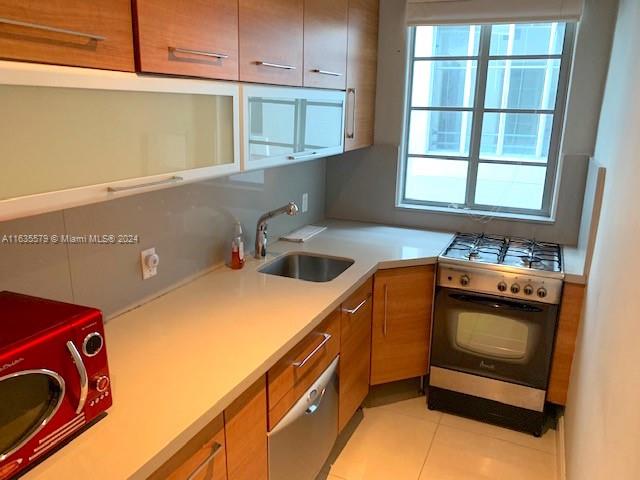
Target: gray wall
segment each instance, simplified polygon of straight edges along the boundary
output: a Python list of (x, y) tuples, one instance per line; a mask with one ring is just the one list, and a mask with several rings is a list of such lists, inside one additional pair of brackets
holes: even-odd
[[(8, 290), (99, 307), (108, 316), (137, 305), (184, 280), (223, 262), (229, 251), (235, 217), (242, 222), (248, 252), (253, 250), (255, 224), (260, 214), (293, 200), (301, 202), (302, 193), (309, 192), (309, 212), (293, 217), (274, 218), (269, 225), (270, 238), (275, 238), (299, 226), (323, 219), (325, 200), (325, 161), (315, 161), (306, 163), (231, 176), (17, 220), (0, 223), (0, 236), (12, 234), (138, 234), (141, 241), (139, 245), (14, 245), (0, 242), (0, 290)], [(157, 276), (143, 282), (140, 270), (140, 250), (155, 246), (161, 260)]]
[(610, 66), (594, 158), (608, 169), (596, 243), (566, 409), (566, 455), (568, 480), (640, 479), (640, 350), (637, 342), (640, 335), (637, 303), (640, 296), (640, 286), (635, 278), (640, 267), (640, 258), (633, 253), (640, 231), (640, 152), (640, 97), (637, 93), (640, 74), (640, 59), (637, 48), (640, 43), (640, 2), (636, 0), (621, 0)]
[(438, 213), (396, 208), (396, 178), (399, 146), (402, 137), (406, 52), (405, 2), (397, 0), (381, 0), (375, 135), (375, 143), (373, 147), (331, 158), (327, 165), (327, 217), (352, 219), (449, 231), (481, 231), (524, 236), (570, 244), (577, 244), (581, 209), (589, 157), (593, 151), (603, 88), (605, 82), (617, 0), (586, 0), (586, 6), (577, 37), (565, 122), (565, 129), (562, 150), (561, 180), (555, 223), (541, 223), (487, 218), (475, 215)]

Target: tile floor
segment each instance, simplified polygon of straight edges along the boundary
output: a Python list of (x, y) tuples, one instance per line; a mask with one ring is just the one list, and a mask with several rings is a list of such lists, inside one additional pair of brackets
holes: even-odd
[(417, 389), (413, 389), (413, 398), (406, 398), (406, 394), (395, 392), (372, 393), (365, 403), (365, 407), (345, 429), (318, 479), (336, 480), (556, 480), (556, 431), (551, 429), (540, 438), (463, 418), (427, 410), (425, 396), (416, 396)]

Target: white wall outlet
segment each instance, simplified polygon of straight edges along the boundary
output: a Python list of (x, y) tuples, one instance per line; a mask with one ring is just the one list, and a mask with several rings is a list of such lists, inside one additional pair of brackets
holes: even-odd
[(303, 193), (302, 198), (302, 213), (304, 213), (308, 211), (308, 193)]
[(148, 279), (156, 275), (160, 259), (154, 248), (149, 248), (141, 252), (141, 261), (142, 275), (144, 280)]

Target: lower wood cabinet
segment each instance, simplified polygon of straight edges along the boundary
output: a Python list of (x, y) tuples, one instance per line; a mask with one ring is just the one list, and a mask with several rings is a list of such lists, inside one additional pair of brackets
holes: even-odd
[(376, 273), (374, 279), (374, 290), (371, 363), (371, 385), (380, 384), (424, 375), (427, 373), (429, 352), (435, 269), (433, 265), (380, 270)]
[(584, 285), (565, 283), (559, 312), (558, 323), (547, 396), (547, 401), (560, 405), (566, 404), (572, 364), (575, 351), (575, 345), (583, 308), (585, 289)]
[(372, 295), (373, 281), (370, 279), (362, 286), (347, 300), (342, 305), (340, 319), (341, 326), (340, 343), (339, 384), (339, 432), (347, 424), (366, 397), (369, 391), (371, 341)]

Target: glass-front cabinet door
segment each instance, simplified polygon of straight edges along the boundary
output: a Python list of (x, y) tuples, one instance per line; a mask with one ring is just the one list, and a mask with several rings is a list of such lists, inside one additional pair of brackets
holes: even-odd
[(343, 131), (345, 96), (343, 91), (315, 90), (309, 89), (251, 86), (244, 86), (242, 95), (244, 120), (243, 141), (243, 169), (248, 170), (319, 158), (343, 152)]
[(0, 101), (3, 113), (0, 117), (0, 153), (4, 170), (0, 180), (0, 221), (39, 212), (44, 204), (52, 210), (111, 198), (239, 171), (239, 86), (220, 82), (138, 76), (122, 73), (0, 62)]

